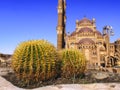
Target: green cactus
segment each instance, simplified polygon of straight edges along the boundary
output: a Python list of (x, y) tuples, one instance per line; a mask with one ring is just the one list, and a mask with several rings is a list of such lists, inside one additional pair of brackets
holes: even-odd
[(61, 58), (62, 62), (62, 77), (68, 78), (69, 77), (73, 77), (75, 74), (75, 77), (80, 75), (80, 74), (84, 73), (84, 72), (86, 68), (86, 62), (84, 54), (82, 54), (79, 50), (71, 49), (65, 49), (67, 50), (63, 50), (61, 54), (62, 60)]
[(56, 50), (54, 46), (48, 42), (43, 40), (31, 40), (29, 41), (23, 42), (19, 45), (18, 46), (14, 52), (12, 59), (12, 67), (18, 78), (26, 83), (34, 82), (43, 81), (54, 78), (56, 75), (56, 66), (57, 54)]

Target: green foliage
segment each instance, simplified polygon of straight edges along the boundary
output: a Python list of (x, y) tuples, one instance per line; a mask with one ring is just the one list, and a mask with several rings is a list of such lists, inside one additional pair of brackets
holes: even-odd
[(71, 49), (65, 49), (67, 50), (63, 50), (61, 54), (62, 59), (61, 57), (62, 63), (62, 76), (66, 78), (71, 77), (81, 76), (79, 75), (82, 74), (83, 74), (86, 68), (86, 62), (85, 57), (79, 50)]
[(28, 84), (31, 83), (35, 83), (35, 82), (48, 80), (53, 78), (56, 77), (56, 70), (57, 72), (56, 68), (57, 52), (54, 46), (48, 42), (43, 40), (32, 40), (24, 42), (23, 42), (19, 45), (18, 46), (14, 52), (12, 59), (12, 67), (18, 78), (23, 81), (23, 82)]

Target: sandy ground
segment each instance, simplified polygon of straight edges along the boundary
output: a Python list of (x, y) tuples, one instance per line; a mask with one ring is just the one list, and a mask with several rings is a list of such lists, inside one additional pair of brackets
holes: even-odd
[(120, 90), (120, 83), (100, 83), (86, 84), (73, 84), (59, 85), (55, 85), (43, 87), (38, 88), (34, 89), (25, 89), (19, 88), (13, 85), (9, 82), (0, 76), (0, 90)]

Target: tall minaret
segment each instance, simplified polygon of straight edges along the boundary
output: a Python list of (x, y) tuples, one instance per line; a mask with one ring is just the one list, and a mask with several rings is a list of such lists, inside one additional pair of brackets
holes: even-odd
[(66, 18), (66, 1), (64, 0), (58, 0), (58, 19), (57, 32), (57, 49), (60, 50), (64, 48), (65, 48), (65, 32)]

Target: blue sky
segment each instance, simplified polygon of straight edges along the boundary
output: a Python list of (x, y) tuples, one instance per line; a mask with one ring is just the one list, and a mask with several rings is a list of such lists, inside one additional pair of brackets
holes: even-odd
[[(16, 47), (20, 42), (33, 39), (43, 39), (47, 40), (52, 43), (56, 46), (57, 40), (56, 35), (57, 15), (57, 0), (0, 0), (0, 52), (5, 53), (12, 54), (14, 51)], [(71, 32), (75, 30), (75, 23), (76, 19), (81, 19), (85, 16), (90, 19), (95, 18), (96, 18), (96, 21), (97, 29), (102, 32), (103, 27), (106, 25), (110, 25), (113, 27), (115, 35), (111, 37), (111, 43), (119, 38), (120, 38), (120, 0), (66, 0), (67, 2), (67, 21), (66, 28), (67, 32)]]

